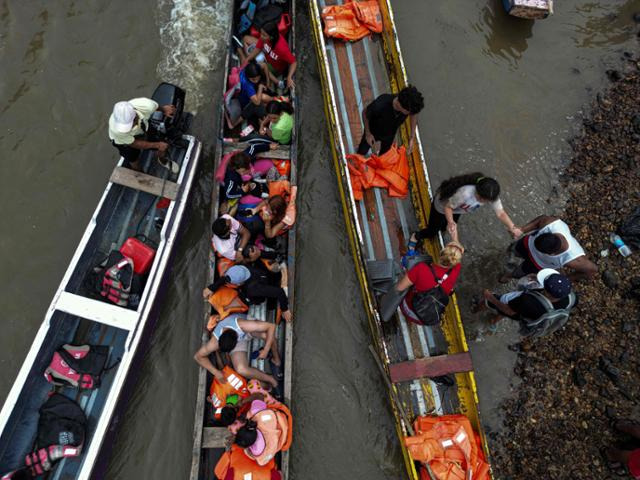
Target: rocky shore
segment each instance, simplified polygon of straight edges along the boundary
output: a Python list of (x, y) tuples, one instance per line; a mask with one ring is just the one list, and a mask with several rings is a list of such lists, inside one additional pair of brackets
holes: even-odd
[(609, 242), (609, 233), (615, 231), (640, 204), (640, 60), (625, 52), (624, 69), (606, 72), (611, 83), (607, 91), (598, 95), (584, 124), (583, 134), (572, 141), (573, 156), (560, 181), (568, 196), (563, 217), (590, 256), (598, 264), (600, 275), (595, 281), (576, 285), (579, 303), (566, 327), (552, 336), (532, 341), (524, 341), (511, 347), (519, 351), (515, 372), (522, 380), (514, 396), (502, 405), (506, 429), (491, 436), (494, 447), (492, 462), (496, 478), (501, 480), (540, 479), (599, 479), (618, 478), (607, 466), (599, 451), (601, 447), (626, 439), (610, 427), (610, 420), (618, 418), (640, 418), (640, 251), (635, 251), (625, 259)]

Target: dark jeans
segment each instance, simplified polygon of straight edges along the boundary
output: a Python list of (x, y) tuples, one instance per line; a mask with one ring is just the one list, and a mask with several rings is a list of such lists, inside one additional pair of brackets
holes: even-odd
[[(381, 142), (380, 150), (377, 155), (381, 155), (389, 150), (391, 147), (395, 138), (394, 136), (390, 137), (380, 138), (375, 138), (376, 140)], [(367, 155), (371, 148), (366, 139), (364, 132), (358, 147), (357, 153), (361, 155)]]
[[(427, 227), (419, 231), (416, 236), (418, 240), (429, 239), (436, 237), (438, 232), (445, 231), (447, 226), (447, 220), (444, 214), (438, 212), (433, 204), (432, 204)], [(453, 214), (453, 219), (457, 224), (460, 214)]]

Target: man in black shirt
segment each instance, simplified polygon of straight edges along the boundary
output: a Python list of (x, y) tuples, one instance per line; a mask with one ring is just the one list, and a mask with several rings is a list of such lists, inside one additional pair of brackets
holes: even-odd
[(564, 309), (571, 310), (577, 302), (577, 296), (572, 292), (571, 281), (565, 276), (552, 269), (543, 269), (535, 276), (536, 280), (532, 285), (528, 285), (525, 290), (520, 290), (503, 294), (499, 296), (487, 290), (483, 292), (485, 302), (479, 309), (486, 307), (498, 314), (496, 320), (504, 316), (517, 320), (526, 325), (533, 323), (549, 311), (549, 304), (556, 310)]
[(407, 151), (412, 152), (414, 146), (417, 121), (417, 115), (424, 107), (423, 95), (414, 87), (410, 85), (400, 91), (397, 95), (389, 94), (382, 94), (362, 110), (362, 118), (364, 126), (364, 132), (357, 153), (361, 155), (366, 155), (376, 142), (380, 141), (380, 147), (377, 153), (381, 155), (390, 149), (398, 129), (409, 116), (411, 124), (411, 135)]

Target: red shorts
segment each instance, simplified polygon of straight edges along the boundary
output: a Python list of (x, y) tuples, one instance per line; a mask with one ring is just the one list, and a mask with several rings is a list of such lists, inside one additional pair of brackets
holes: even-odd
[(640, 449), (636, 449), (631, 452), (628, 462), (628, 468), (630, 473), (636, 480), (640, 480)]

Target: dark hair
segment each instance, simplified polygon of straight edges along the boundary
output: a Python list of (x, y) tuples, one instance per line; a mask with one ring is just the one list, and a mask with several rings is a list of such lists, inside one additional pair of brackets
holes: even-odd
[(422, 95), (415, 86), (409, 85), (400, 91), (398, 95), (398, 99), (403, 108), (407, 110), (412, 114), (416, 114), (420, 112), (424, 107), (424, 100)]
[(237, 344), (238, 336), (236, 331), (232, 329), (227, 329), (223, 331), (218, 340), (219, 350), (224, 353), (229, 352), (235, 348)]
[(232, 169), (236, 170), (241, 168), (246, 169), (250, 168), (251, 158), (245, 152), (240, 152), (235, 154), (231, 157), (229, 161), (229, 165)]
[(280, 115), (283, 111), (291, 115), (295, 112), (294, 111), (292, 105), (288, 102), (273, 100), (267, 104), (266, 109), (267, 114), (271, 114)]
[(272, 21), (265, 24), (261, 27), (261, 30), (265, 31), (271, 40), (273, 45), (279, 40), (280, 34), (277, 23)]
[(244, 426), (239, 429), (236, 434), (235, 439), (235, 443), (241, 447), (245, 448), (249, 447), (255, 443), (257, 439), (257, 423), (251, 420), (247, 420)]
[(257, 63), (252, 61), (253, 62), (248, 63), (244, 69), (245, 74), (247, 78), (248, 79), (256, 77), (260, 77), (262, 81), (262, 71), (260, 67)]
[(275, 195), (268, 200), (268, 201), (272, 214), (272, 224), (276, 224), (280, 222), (284, 218), (286, 211), (287, 204), (284, 198), (280, 195)]
[(223, 238), (227, 236), (229, 232), (230, 228), (227, 224), (226, 219), (222, 217), (220, 217), (214, 221), (212, 225), (212, 233), (220, 238)]
[(485, 177), (481, 172), (476, 172), (449, 178), (442, 182), (437, 191), (438, 198), (443, 201), (448, 199), (453, 196), (458, 189), (467, 185), (475, 185), (477, 193), (483, 200), (494, 201), (499, 197), (500, 189), (498, 182), (494, 179), (489, 177)]
[(251, 252), (252, 248), (255, 248), (255, 244), (251, 243), (249, 243), (243, 247), (242, 252), (243, 258), (248, 259), (250, 258), (250, 250)]
[(552, 233), (543, 233), (536, 237), (534, 241), (534, 245), (536, 249), (543, 253), (548, 254), (553, 254), (557, 253), (560, 249), (562, 244), (561, 239), (556, 235)]
[(225, 427), (230, 425), (236, 421), (237, 415), (237, 411), (236, 407), (232, 406), (226, 406), (221, 409), (220, 415), (220, 419), (219, 421), (220, 425)]

